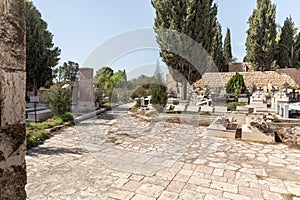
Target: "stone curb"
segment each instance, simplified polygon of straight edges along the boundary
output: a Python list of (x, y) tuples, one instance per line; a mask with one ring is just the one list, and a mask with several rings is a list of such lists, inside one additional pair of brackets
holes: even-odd
[(144, 121), (151, 122), (151, 118), (144, 115), (137, 114), (130, 111), (128, 111), (128, 114), (131, 116), (133, 116)]
[(105, 108), (102, 108), (102, 109), (94, 111), (95, 112), (91, 112), (75, 118), (74, 121), (75, 124), (83, 121), (94, 117), (98, 115), (107, 111), (109, 109)]

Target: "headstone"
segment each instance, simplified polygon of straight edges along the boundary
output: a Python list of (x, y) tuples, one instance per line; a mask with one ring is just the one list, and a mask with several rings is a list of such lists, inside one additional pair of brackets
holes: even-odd
[(272, 106), (272, 108), (275, 108), (276, 104), (285, 104), (289, 103), (289, 98), (286, 94), (285, 92), (281, 91), (277, 92), (273, 95), (273, 96), (271, 100)]
[(79, 71), (80, 80), (79, 83), (79, 95), (78, 108), (79, 112), (90, 112), (95, 110), (94, 94), (93, 81), (93, 69), (91, 68), (80, 68)]
[(266, 96), (265, 96), (264, 92), (263, 92), (259, 90), (259, 91), (254, 92), (251, 97), (250, 99), (250, 103), (251, 107), (258, 108), (267, 108), (266, 100)]
[(26, 194), (25, 187), (27, 179), (26, 172), (25, 154), (26, 150), (25, 115), (25, 102), (26, 70), (25, 33), (26, 29), (25, 22), (25, 0), (0, 0), (0, 33), (1, 37), (0, 42), (0, 199), (26, 199)]

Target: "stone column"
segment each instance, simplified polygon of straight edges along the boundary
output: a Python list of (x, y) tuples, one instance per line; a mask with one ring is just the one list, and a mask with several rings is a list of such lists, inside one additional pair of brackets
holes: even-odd
[(182, 79), (181, 84), (181, 99), (183, 100), (187, 100), (187, 81), (184, 79)]
[(94, 95), (93, 80), (93, 68), (80, 68), (79, 71), (80, 80), (79, 83), (79, 94), (80, 92), (79, 99), (79, 112), (87, 112), (94, 111), (95, 109)]
[(26, 55), (25, 50), (25, 9), (24, 0), (0, 0), (0, 199), (13, 199), (17, 200), (26, 199), (25, 185), (27, 180), (26, 177), (25, 152), (26, 151), (25, 140), (25, 87), (26, 83), (25, 78)]

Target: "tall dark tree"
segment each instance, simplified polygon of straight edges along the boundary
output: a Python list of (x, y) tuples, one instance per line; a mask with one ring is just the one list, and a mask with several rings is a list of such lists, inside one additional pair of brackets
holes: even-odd
[[(157, 41), (161, 49), (160, 54), (163, 60), (169, 68), (173, 69), (184, 77), (190, 84), (201, 78), (201, 74), (197, 69), (198, 66), (194, 66), (179, 54), (165, 48), (168, 46), (173, 45), (178, 52), (183, 52), (187, 55), (191, 56), (194, 54), (193, 49), (190, 49), (194, 45), (189, 43), (178, 34), (177, 33), (183, 34), (193, 39), (197, 43), (201, 45), (209, 54), (211, 53), (215, 36), (217, 29), (217, 8), (216, 4), (213, 4), (213, 0), (192, 0), (188, 1), (184, 0), (152, 0), (152, 4), (156, 11), (156, 16), (154, 26), (155, 31), (157, 35)], [(174, 30), (176, 33), (169, 35), (161, 30)], [(203, 58), (202, 61), (206, 59), (208, 58)], [(196, 58), (199, 60), (202, 58)]]
[(231, 33), (229, 28), (227, 28), (226, 34), (224, 42), (224, 58), (225, 64), (227, 67), (228, 70), (228, 64), (231, 60), (232, 62), (233, 57), (232, 53), (231, 38)]
[(79, 70), (79, 64), (72, 61), (67, 61), (69, 62), (64, 62), (63, 65), (55, 69), (54, 70), (54, 76), (57, 82), (62, 83), (74, 83)]
[(212, 50), (211, 54), (213, 59), (215, 63), (218, 68), (219, 71), (224, 71), (224, 62), (223, 49), (222, 32), (222, 28), (220, 23), (217, 23), (216, 32), (216, 34), (215, 34), (212, 46)]
[(284, 22), (284, 24), (281, 30), (280, 39), (278, 43), (278, 45), (277, 64), (282, 68), (293, 66), (295, 65), (298, 59), (298, 56), (300, 48), (300, 44), (296, 34), (297, 34), (297, 30), (291, 16), (289, 16)]
[(42, 86), (49, 87), (52, 83), (53, 75), (52, 68), (57, 65), (59, 60), (60, 50), (58, 47), (54, 47), (53, 40), (53, 36), (51, 32), (47, 28), (47, 24), (42, 18), (41, 14), (34, 5), (31, 1), (26, 1), (26, 30), (27, 34), (26, 41), (26, 70), (27, 76), (26, 80), (27, 86), (27, 90), (33, 89), (36, 95), (38, 89)]
[(276, 5), (272, 4), (271, 0), (257, 0), (257, 8), (253, 12), (248, 21), (249, 25), (249, 29), (247, 31), (246, 49), (247, 53), (245, 60), (251, 62), (255, 70), (260, 71), (264, 71), (271, 70), (272, 64), (274, 60), (274, 54), (276, 47), (276, 25), (275, 21), (276, 15)]

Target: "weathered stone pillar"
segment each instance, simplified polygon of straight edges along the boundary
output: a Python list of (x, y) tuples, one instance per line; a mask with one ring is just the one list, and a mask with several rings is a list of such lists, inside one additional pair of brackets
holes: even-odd
[(94, 111), (95, 109), (94, 93), (93, 82), (93, 68), (80, 68), (79, 71), (80, 80), (79, 83), (79, 94), (80, 92), (79, 99), (79, 103), (78, 101), (79, 107), (79, 112), (85, 112)]
[(25, 190), (26, 178), (25, 151), (26, 151), (25, 140), (25, 87), (26, 83), (25, 78), (25, 65), (26, 60), (25, 45), (25, 9), (24, 0), (0, 0), (0, 199), (26, 199), (26, 194)]

